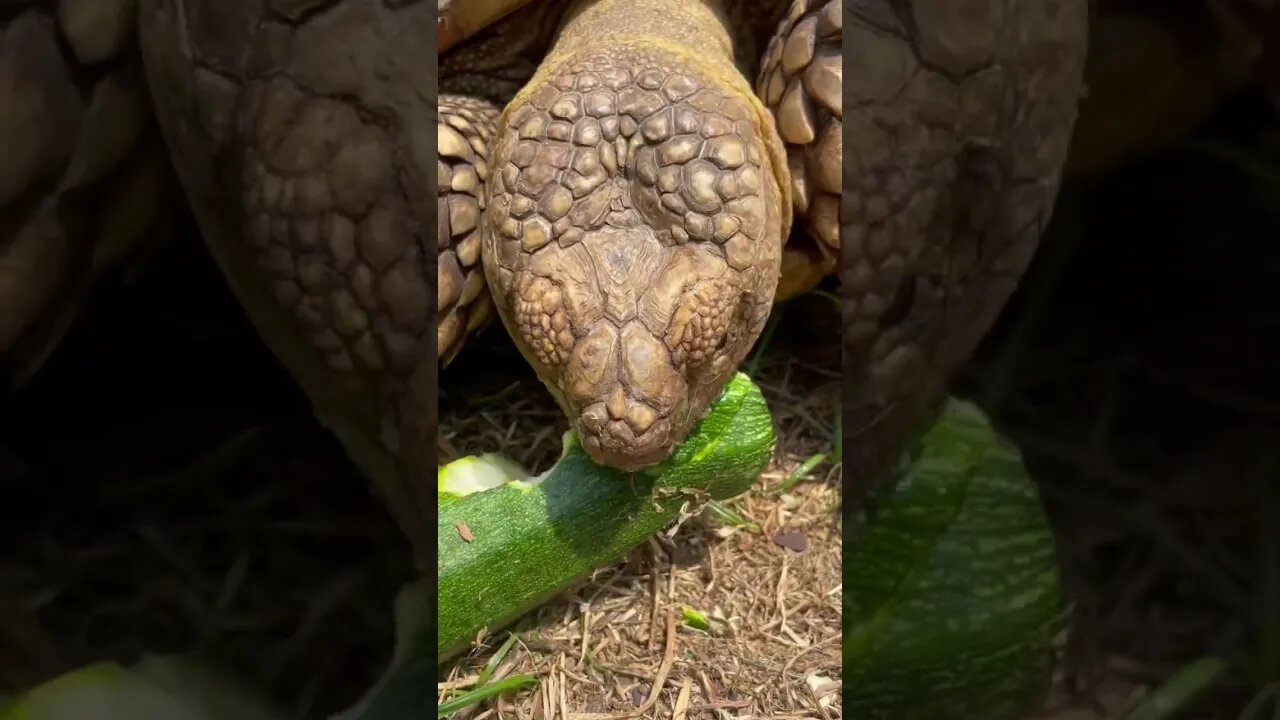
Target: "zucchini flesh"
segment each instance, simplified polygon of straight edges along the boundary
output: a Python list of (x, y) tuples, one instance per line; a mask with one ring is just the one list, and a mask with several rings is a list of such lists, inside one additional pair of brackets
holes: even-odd
[(570, 432), (562, 459), (546, 474), (533, 482), (515, 481), (460, 497), (442, 495), (438, 515), (437, 662), (443, 662), (467, 647), (482, 629), (494, 630), (518, 618), (576, 580), (616, 560), (679, 517), (681, 510), (695, 511), (706, 499), (725, 499), (748, 490), (768, 462), (774, 441), (771, 417), (761, 393), (746, 375), (737, 373), (708, 414), (668, 460), (648, 470), (628, 473), (594, 464)]

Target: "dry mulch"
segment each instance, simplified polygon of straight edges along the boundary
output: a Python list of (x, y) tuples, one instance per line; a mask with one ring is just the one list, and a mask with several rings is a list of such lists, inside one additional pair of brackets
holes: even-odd
[[(539, 610), (516, 628), (520, 638), (500, 666), (496, 677), (533, 672), (543, 681), (538, 691), (487, 703), (464, 717), (561, 718), (840, 718), (841, 563), (839, 466), (824, 461), (805, 480), (781, 493), (778, 488), (811, 454), (831, 452), (839, 388), (838, 346), (829, 332), (820, 337), (817, 323), (790, 331), (778, 330), (755, 377), (771, 407), (778, 439), (774, 458), (754, 488), (730, 506), (759, 530), (730, 526), (705, 516), (693, 518), (660, 535)], [(559, 454), (563, 419), (546, 392), (532, 392), (537, 380), (526, 376), (508, 385), (486, 373), (466, 373), (486, 387), (453, 385), (455, 397), (484, 397), (482, 402), (442, 402), (442, 427), (449, 429), (451, 443), (462, 455), (500, 448), (533, 470), (541, 470)], [(442, 668), (440, 698), (469, 686), (506, 633), (498, 632), (492, 642)], [(711, 617), (712, 633), (692, 628), (681, 619), (685, 607)], [(806, 297), (792, 313), (799, 313), (827, 301)]]

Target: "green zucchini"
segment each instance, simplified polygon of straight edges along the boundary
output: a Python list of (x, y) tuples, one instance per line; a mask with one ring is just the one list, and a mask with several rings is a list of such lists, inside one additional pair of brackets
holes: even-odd
[(258, 694), (197, 656), (164, 656), (148, 655), (130, 668), (111, 662), (97, 662), (53, 678), (6, 703), (0, 700), (0, 720), (278, 720), (282, 717)]
[[(494, 487), (494, 479), (451, 477), (460, 467), (442, 469), (438, 517), (437, 662), (443, 662), (466, 648), (482, 629), (494, 630), (512, 621), (592, 571), (614, 561), (678, 518), (681, 510), (695, 511), (708, 499), (725, 499), (748, 490), (768, 461), (774, 442), (771, 418), (762, 395), (746, 375), (738, 373), (705, 418), (667, 461), (645, 471), (626, 473), (594, 464), (571, 433), (566, 433), (564, 455), (549, 472), (538, 478), (508, 481)], [(473, 457), (460, 462), (477, 463)]]
[(1055, 642), (1063, 626), (1062, 599), (1054, 541), (1035, 488), (1015, 448), (999, 437), (976, 406), (953, 400), (918, 444), (886, 494), (873, 500), (865, 527), (845, 551), (844, 680), (847, 713), (862, 720), (914, 720), (925, 717), (958, 720), (1014, 720), (1042, 700), (1051, 678)]

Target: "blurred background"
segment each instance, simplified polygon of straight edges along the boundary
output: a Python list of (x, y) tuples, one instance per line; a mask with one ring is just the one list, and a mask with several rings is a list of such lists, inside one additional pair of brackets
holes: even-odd
[[(1274, 717), (1280, 670), (1280, 377), (1280, 147), (1278, 27), (1264, 0), (1097, 0), (1090, 85), (1067, 183), (1042, 250), (997, 327), (957, 382), (956, 392), (980, 402), (1022, 449), (1043, 491), (1058, 536), (1073, 620), (1046, 720), (1122, 719), (1140, 696), (1201, 657), (1223, 657), (1231, 664), (1179, 718), (1250, 720)], [(10, 496), (0, 506), (0, 692), (11, 691), (96, 659), (134, 660), (144, 651), (199, 650), (230, 666), (261, 668), (255, 681), (297, 717), (318, 717), (349, 705), (377, 677), (392, 642), (391, 598), (412, 574), (407, 547), (330, 435), (316, 424), (305, 399), (263, 346), (223, 284), (190, 219), (182, 216), (147, 261), (101, 288), (38, 375), (20, 391), (0, 395), (0, 478)], [(496, 393), (542, 433), (524, 444), (534, 466), (555, 455), (559, 432), (548, 402), (508, 346), (490, 332), (466, 365), (443, 375), (442, 420), (469, 415), (460, 398)], [(799, 305), (781, 325), (774, 354), (829, 336), (834, 316)], [(832, 342), (808, 360), (824, 368), (836, 362), (838, 347)], [(812, 397), (831, 397), (830, 377), (816, 372)]]

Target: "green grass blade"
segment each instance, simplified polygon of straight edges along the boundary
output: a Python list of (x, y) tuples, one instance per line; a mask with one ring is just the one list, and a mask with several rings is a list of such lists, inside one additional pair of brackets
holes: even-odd
[(1202, 657), (1185, 666), (1168, 679), (1159, 687), (1146, 696), (1141, 703), (1128, 714), (1126, 720), (1173, 720), (1199, 696), (1222, 679), (1231, 667), (1223, 660), (1216, 657)]
[(761, 531), (760, 526), (729, 507), (718, 501), (713, 500), (708, 502), (706, 508), (707, 512), (718, 520), (730, 526), (743, 528), (757, 533)]
[(517, 639), (516, 635), (508, 633), (508, 638), (494, 655), (490, 659), (481, 673), (477, 681), (477, 686), (482, 686), (486, 684), (493, 675), (502, 661), (514, 645)]
[(788, 476), (779, 486), (776, 491), (779, 493), (788, 491), (796, 485), (807, 478), (808, 474), (828, 457), (826, 453), (816, 453), (808, 458), (799, 466), (792, 471)]
[(540, 682), (535, 676), (526, 674), (511, 677), (476, 688), (442, 703), (438, 707), (437, 719), (447, 718), (461, 710), (479, 703), (489, 698), (509, 692), (513, 692), (526, 689), (533, 690), (540, 686)]

